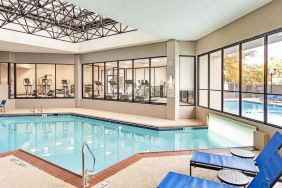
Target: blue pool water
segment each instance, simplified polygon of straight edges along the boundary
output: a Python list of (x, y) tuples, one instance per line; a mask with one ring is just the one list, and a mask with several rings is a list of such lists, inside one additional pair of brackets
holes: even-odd
[[(263, 121), (264, 117), (264, 108), (263, 103), (257, 102), (243, 101), (242, 104), (242, 116), (261, 121)], [(282, 105), (280, 104), (268, 104), (268, 122), (282, 127)], [(238, 115), (239, 113), (239, 105), (238, 101), (225, 101), (224, 104), (224, 111), (234, 114)]]
[[(20, 148), (69, 170), (81, 174), (81, 150), (83, 141), (87, 141), (94, 152), (96, 159), (96, 173), (132, 155), (140, 152), (159, 151), (164, 151), (212, 148), (235, 147), (240, 145), (206, 129), (181, 130), (171, 131), (158, 131), (130, 126), (121, 124), (70, 115), (62, 116), (46, 116), (48, 117), (36, 116), (6, 117), (0, 117), (0, 152), (5, 152)], [(88, 153), (87, 158), (87, 166), (91, 167), (91, 159)]]

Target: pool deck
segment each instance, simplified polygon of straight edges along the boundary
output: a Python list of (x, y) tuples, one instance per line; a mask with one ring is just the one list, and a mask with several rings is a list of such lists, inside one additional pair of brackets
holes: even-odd
[[(128, 114), (118, 113), (105, 111), (101, 111), (82, 108), (44, 108), (42, 113), (45, 114), (49, 114), (60, 113), (64, 114), (68, 113), (81, 115), (95, 118), (100, 118), (105, 119), (122, 122), (137, 124), (155, 128), (160, 129), (164, 129), (190, 127), (202, 127), (206, 126), (206, 124), (196, 119), (184, 119), (176, 120), (176, 121), (158, 118), (148, 117)], [(15, 110), (12, 110), (5, 113), (0, 113), (0, 115), (3, 114), (36, 114), (38, 113), (33, 113), (28, 109), (19, 109)]]
[[(98, 173), (93, 176), (89, 177), (88, 181), (90, 186), (99, 188), (100, 187), (129, 187), (135, 188), (142, 187), (155, 187), (169, 171), (174, 171), (185, 174), (189, 174), (189, 159), (195, 150), (185, 150), (183, 151), (155, 152), (139, 153), (125, 159)], [(0, 154), (0, 158), (7, 157), (12, 155), (45, 172), (67, 183), (76, 187), (82, 187), (82, 180), (81, 176), (51, 163), (36, 156), (19, 149), (17, 150)], [(216, 177), (216, 171), (210, 171), (200, 170), (197, 174), (193, 168), (193, 176), (201, 177), (201, 175), (205, 175), (209, 179), (213, 180), (213, 177)], [(230, 149), (204, 149), (198, 151), (206, 151), (212, 153), (217, 153), (226, 154), (230, 152)], [(253, 150), (254, 148), (252, 147), (248, 147), (244, 149)], [(44, 184), (43, 180), (42, 184)]]

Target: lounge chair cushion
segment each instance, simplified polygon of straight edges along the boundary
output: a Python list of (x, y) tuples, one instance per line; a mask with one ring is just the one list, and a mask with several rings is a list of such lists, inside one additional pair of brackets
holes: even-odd
[(170, 171), (158, 186), (158, 188), (234, 188), (236, 187), (225, 184), (219, 183), (204, 179), (194, 177), (176, 173)]
[(195, 151), (197, 152), (194, 152), (191, 162), (203, 164), (210, 165), (223, 168), (227, 168), (240, 170), (253, 173), (258, 173), (258, 170), (255, 164), (255, 161), (251, 159), (245, 159), (237, 157), (221, 155), (219, 154), (214, 154), (202, 152)]

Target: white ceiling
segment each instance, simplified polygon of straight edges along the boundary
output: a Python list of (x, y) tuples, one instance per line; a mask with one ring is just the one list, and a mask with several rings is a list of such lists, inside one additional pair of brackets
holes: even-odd
[(202, 37), (239, 18), (270, 2), (272, 0), (66, 0), (84, 8), (93, 11), (142, 31), (147, 32), (161, 38), (183, 40), (197, 40)]

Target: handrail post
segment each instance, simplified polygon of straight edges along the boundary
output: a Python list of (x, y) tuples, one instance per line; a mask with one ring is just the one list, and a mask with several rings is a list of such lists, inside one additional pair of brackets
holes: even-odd
[(92, 170), (95, 174), (95, 168), (96, 160), (94, 155), (92, 151), (87, 143), (88, 142), (83, 142), (82, 151), (82, 178), (83, 188), (87, 188), (87, 175), (88, 169), (85, 169), (85, 146), (88, 149), (92, 157), (93, 161), (93, 170)]

